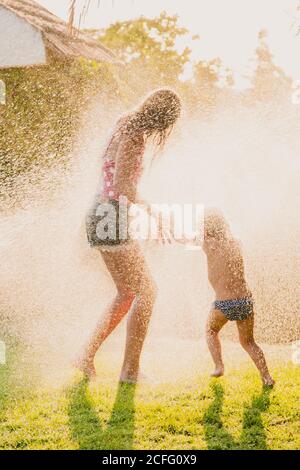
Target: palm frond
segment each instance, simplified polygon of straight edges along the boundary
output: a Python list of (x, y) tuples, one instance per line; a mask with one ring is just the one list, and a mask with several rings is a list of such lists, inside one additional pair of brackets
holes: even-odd
[(76, 4), (76, 0), (72, 0), (70, 1), (69, 10), (69, 14), (67, 23), (68, 29), (68, 34), (71, 36), (73, 36), (74, 30), (75, 12)]
[[(83, 5), (80, 11), (79, 12), (79, 19), (77, 28), (75, 25), (76, 10), (77, 4), (77, 0), (69, 0), (69, 13), (68, 20), (67, 25), (68, 23), (69, 35), (74, 36), (79, 29), (80, 29), (81, 25), (86, 19), (88, 13), (92, 2), (92, 0), (86, 0)], [(101, 3), (101, 0), (96, 0), (97, 6), (97, 8), (99, 8)], [(113, 7), (114, 5), (114, 0), (111, 0), (112, 4)]]

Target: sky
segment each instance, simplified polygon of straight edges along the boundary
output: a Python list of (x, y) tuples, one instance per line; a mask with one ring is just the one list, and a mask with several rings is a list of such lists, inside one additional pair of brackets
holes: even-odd
[[(258, 32), (262, 29), (268, 30), (268, 42), (276, 64), (284, 68), (286, 72), (296, 80), (300, 80), (300, 37), (296, 33), (295, 23), (300, 23), (300, 14), (297, 10), (300, 0), (90, 0), (89, 12), (82, 27), (103, 28), (118, 20), (132, 19), (141, 16), (154, 17), (164, 10), (168, 13), (179, 15), (179, 24), (188, 28), (192, 34), (198, 34), (200, 39), (193, 42), (188, 38), (177, 47), (188, 45), (192, 50), (192, 60), (220, 57), (225, 65), (229, 67), (234, 71), (238, 87), (247, 86), (247, 81), (243, 77), (251, 72), (257, 40)], [(57, 15), (64, 19), (68, 18), (68, 10), (69, 0), (37, 0), (43, 5)], [(78, 10), (83, 6), (86, 0), (77, 0)]]

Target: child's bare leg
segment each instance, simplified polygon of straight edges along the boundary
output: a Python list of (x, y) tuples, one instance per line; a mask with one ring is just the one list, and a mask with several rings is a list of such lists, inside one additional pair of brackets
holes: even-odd
[(218, 335), (223, 326), (227, 323), (226, 317), (218, 310), (213, 309), (210, 313), (207, 323), (206, 333), (207, 343), (215, 365), (215, 371), (210, 375), (213, 377), (221, 377), (224, 373), (224, 366), (222, 358), (221, 343)]
[(255, 364), (261, 375), (262, 379), (264, 385), (270, 386), (274, 385), (275, 382), (271, 376), (268, 369), (263, 351), (261, 349), (256, 343), (253, 336), (254, 322), (254, 316), (253, 314), (245, 320), (241, 321), (237, 321), (237, 325), (239, 333), (240, 342), (242, 346), (249, 355)]

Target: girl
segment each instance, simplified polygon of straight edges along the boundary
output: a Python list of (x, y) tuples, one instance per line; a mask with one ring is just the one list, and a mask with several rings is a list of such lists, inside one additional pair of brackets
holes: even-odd
[[(83, 356), (77, 365), (90, 378), (95, 375), (94, 357), (100, 346), (116, 327), (127, 313), (132, 310), (128, 321), (125, 354), (120, 378), (121, 382), (135, 383), (138, 377), (140, 357), (156, 295), (156, 289), (139, 244), (128, 236), (124, 238), (121, 234), (119, 228), (122, 210), (122, 201), (124, 197), (131, 203), (137, 203), (137, 187), (142, 171), (143, 156), (148, 137), (154, 137), (158, 146), (162, 147), (171, 131), (180, 114), (181, 107), (180, 98), (170, 89), (161, 89), (153, 93), (133, 112), (118, 121), (104, 155), (102, 172), (103, 176), (104, 187), (97, 193), (94, 204), (87, 218), (87, 229), (88, 239), (91, 246), (98, 248), (117, 288), (117, 294), (113, 302), (94, 332), (86, 348)], [(106, 236), (99, 236), (99, 225), (104, 215), (116, 223), (116, 229), (111, 237), (106, 231)]]

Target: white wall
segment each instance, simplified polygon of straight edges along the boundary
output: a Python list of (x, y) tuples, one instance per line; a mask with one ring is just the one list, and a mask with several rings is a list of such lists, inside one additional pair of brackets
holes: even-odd
[(1, 6), (0, 7), (0, 68), (33, 65), (44, 64), (46, 61), (46, 53), (41, 32), (28, 23), (27, 21), (19, 17), (14, 13)]

